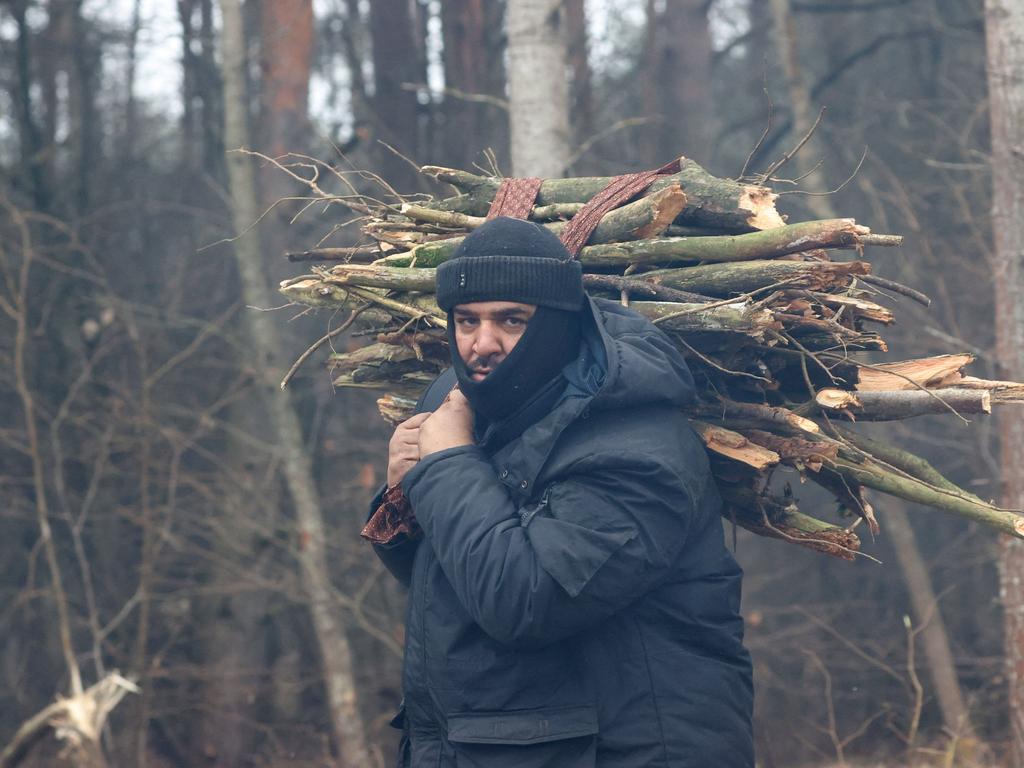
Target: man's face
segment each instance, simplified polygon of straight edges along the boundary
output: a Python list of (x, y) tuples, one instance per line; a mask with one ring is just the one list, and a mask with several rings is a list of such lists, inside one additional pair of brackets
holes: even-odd
[(488, 301), (463, 304), (454, 307), (455, 336), (460, 357), (469, 369), (473, 381), (481, 381), (509, 355), (524, 333), (529, 322), (536, 311), (535, 305), (504, 301)]

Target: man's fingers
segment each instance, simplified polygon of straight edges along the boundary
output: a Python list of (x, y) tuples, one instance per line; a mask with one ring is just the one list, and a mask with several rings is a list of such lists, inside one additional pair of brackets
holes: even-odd
[(396, 430), (410, 430), (418, 428), (431, 414), (430, 412), (426, 412), (417, 414), (402, 422), (396, 427)]

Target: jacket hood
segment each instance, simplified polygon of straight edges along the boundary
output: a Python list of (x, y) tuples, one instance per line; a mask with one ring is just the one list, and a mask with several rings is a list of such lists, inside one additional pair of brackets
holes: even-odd
[(665, 334), (645, 318), (613, 301), (591, 298), (581, 311), (590, 316), (585, 324), (584, 339), (586, 350), (566, 372), (571, 387), (593, 396), (589, 407), (601, 410), (660, 403), (682, 406), (694, 401), (696, 392), (693, 377), (682, 355)]

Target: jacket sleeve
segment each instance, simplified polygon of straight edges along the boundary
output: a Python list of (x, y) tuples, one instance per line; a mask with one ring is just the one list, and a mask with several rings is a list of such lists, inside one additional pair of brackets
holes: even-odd
[(519, 647), (539, 647), (574, 634), (626, 607), (672, 573), (699, 505), (692, 491), (694, 483), (651, 456), (625, 453), (592, 454), (545, 490), (540, 504), (518, 508), (485, 454), (477, 446), (463, 446), (429, 455), (402, 482), (442, 569), (468, 613), (489, 634), (502, 643)]
[[(412, 538), (403, 534), (388, 544), (373, 544), (374, 552), (391, 574), (407, 588), (410, 584), (414, 558), (420, 542), (420, 538)], [(415, 409), (415, 413), (435, 410), (455, 384), (456, 380), (453, 370), (449, 368), (440, 374), (427, 388), (417, 403)], [(371, 502), (367, 520), (369, 520), (382, 502), (387, 486), (380, 489)], [(405, 482), (400, 484), (405, 488)]]

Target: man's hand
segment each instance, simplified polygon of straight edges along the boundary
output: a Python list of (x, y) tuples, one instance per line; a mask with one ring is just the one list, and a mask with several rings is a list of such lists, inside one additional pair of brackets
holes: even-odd
[(415, 415), (398, 425), (389, 443), (389, 449), (387, 475), (387, 483), (390, 488), (398, 485), (407, 473), (420, 459), (419, 431), (421, 426), (432, 414), (428, 413), (421, 413)]
[(418, 431), (419, 453), (421, 458), (438, 451), (460, 446), (473, 444), (473, 413), (468, 401), (460, 390), (453, 389), (444, 402), (426, 421), (422, 422)]

